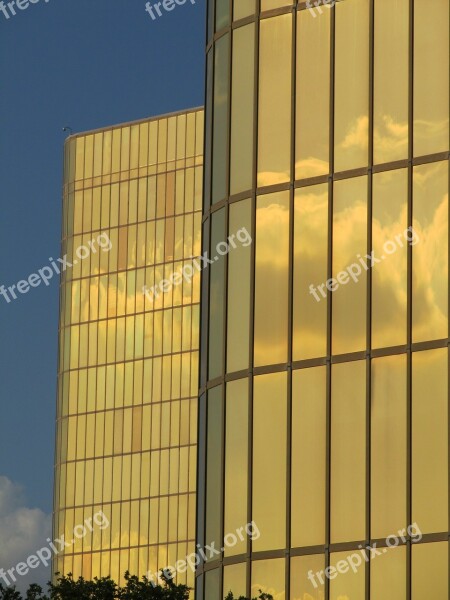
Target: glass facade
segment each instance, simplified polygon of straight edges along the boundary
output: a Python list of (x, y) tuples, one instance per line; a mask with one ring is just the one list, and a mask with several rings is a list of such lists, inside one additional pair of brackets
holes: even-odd
[[(449, 0), (349, 0), (313, 4), (284, 0), (208, 0), (207, 74), (203, 251), (209, 251), (239, 227), (249, 228), (253, 245), (225, 258), (225, 266), (203, 273), (197, 543), (223, 545), (224, 537), (254, 519), (261, 536), (241, 543), (198, 566), (197, 600), (221, 600), (229, 590), (254, 597), (260, 588), (280, 600), (425, 600), (449, 596), (448, 220), (449, 158)], [(362, 547), (376, 544), (382, 551), (357, 569), (341, 573), (342, 561)], [(421, 539), (403, 532), (414, 522), (422, 534)], [(389, 535), (398, 535), (398, 547), (388, 548)], [(323, 584), (309, 576), (322, 571)]]
[[(73, 266), (61, 278), (60, 327), (54, 515), (54, 537), (71, 539), (73, 529), (102, 510), (111, 525), (105, 529), (96, 528), (56, 557), (53, 571), (88, 578), (109, 575), (121, 583), (126, 569), (135, 574), (154, 573), (193, 552), (195, 535), (200, 274), (196, 269), (192, 279), (184, 278), (162, 293), (144, 295), (143, 286), (149, 289), (178, 272), (200, 254), (203, 171), (203, 110), (195, 110), (69, 137), (65, 147), (62, 253)], [(177, 581), (193, 585), (193, 573), (179, 574)]]

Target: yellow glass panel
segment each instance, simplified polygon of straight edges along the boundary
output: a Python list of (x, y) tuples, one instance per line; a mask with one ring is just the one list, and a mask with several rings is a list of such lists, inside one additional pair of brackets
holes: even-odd
[(260, 24), (259, 100), (258, 147), (258, 177), (257, 182), (259, 187), (290, 181), (291, 118), (292, 86), (291, 66), (292, 58), (292, 15), (288, 14), (263, 20)]
[(324, 600), (324, 584), (320, 584), (320, 579), (314, 575), (324, 570), (324, 555), (308, 555), (304, 556), (295, 557), (291, 559), (291, 577), (290, 600)]
[(446, 531), (448, 527), (448, 408), (448, 353), (447, 348), (413, 353), (412, 392), (412, 518), (418, 525), (423, 533), (432, 533)]
[(255, 10), (255, 0), (234, 0), (233, 20), (237, 20), (254, 14)]
[(373, 176), (372, 242), (376, 262), (372, 270), (372, 348), (378, 348), (406, 344), (407, 296), (407, 263), (408, 245), (414, 242), (412, 232), (407, 230), (407, 210), (408, 174), (406, 169), (378, 173)]
[(366, 361), (356, 361), (347, 363), (335, 364), (332, 368), (331, 429), (331, 539), (332, 543), (361, 540), (365, 538), (366, 468)]
[(251, 597), (259, 595), (259, 590), (266, 594), (270, 594), (277, 600), (285, 600), (285, 559), (274, 559), (272, 560), (259, 560), (252, 563)]
[(426, 543), (413, 546), (412, 551), (412, 575), (411, 600), (428, 600), (432, 598), (438, 598), (447, 599), (449, 591), (449, 575), (448, 561), (449, 550), (447, 541), (439, 543)]
[(414, 0), (414, 155), (419, 156), (449, 150), (449, 4), (448, 0), (434, 0), (432, 11), (429, 4), (420, 0)]
[[(365, 597), (365, 563), (360, 551), (350, 552), (345, 552), (331, 553), (330, 558), (330, 567), (334, 570), (330, 570), (329, 596), (330, 600), (363, 600)], [(335, 570), (341, 561), (347, 561), (349, 556), (353, 556), (353, 562), (355, 565), (358, 561), (358, 556), (361, 560), (360, 567), (351, 568), (344, 571), (343, 566), (340, 564), (340, 571)]]
[(325, 356), (327, 352), (327, 299), (314, 287), (327, 280), (328, 256), (328, 184), (296, 189), (294, 203), (294, 267), (293, 338), (293, 360), (299, 360)]
[(250, 189), (253, 181), (253, 164), (254, 94), (254, 81), (250, 74), (254, 72), (255, 50), (255, 25), (251, 24), (235, 30), (233, 36), (232, 98), (231, 103), (231, 137), (230, 180), (230, 194), (235, 194)]
[(222, 476), (222, 461), (221, 457), (222, 449), (222, 385), (211, 390), (208, 394), (208, 413), (206, 451), (207, 462), (206, 471), (206, 543), (215, 542), (220, 547), (221, 516)]
[[(284, 548), (286, 541), (286, 457), (287, 413), (287, 383), (286, 372), (254, 377), (253, 425), (253, 487), (252, 494), (253, 506), (252, 517), (260, 532), (260, 537), (252, 542), (253, 551), (260, 551)], [(276, 444), (268, 444), (269, 439), (277, 440)]]
[[(228, 313), (227, 326), (228, 330), (227, 337), (227, 372), (232, 372), (247, 368), (249, 363), (250, 302), (251, 240), (251, 202), (249, 199), (230, 205), (229, 220), (229, 236), (233, 235), (238, 236), (235, 240), (236, 248), (232, 248), (228, 256)], [(244, 243), (239, 242), (242, 238)]]
[(289, 192), (281, 192), (258, 197), (257, 202), (256, 227), (255, 306), (255, 327), (254, 360), (256, 366), (280, 363), (287, 361), (288, 294), (289, 240)]
[(246, 596), (246, 563), (232, 565), (224, 567), (223, 582), (223, 596), (226, 596), (231, 591), (236, 599), (241, 596)]
[(326, 392), (326, 366), (294, 371), (292, 377), (292, 443), (291, 466), (291, 547), (320, 545), (325, 543), (326, 485), (326, 463), (327, 459), (326, 448), (327, 425), (326, 412), (327, 399)]
[[(224, 526), (225, 534), (234, 532), (247, 523), (248, 465), (248, 420), (249, 416), (248, 397), (248, 379), (244, 379), (228, 383), (226, 387), (226, 431), (225, 454), (225, 488), (224, 511)], [(246, 552), (246, 539), (242, 540), (238, 538), (237, 543), (225, 547), (225, 556), (241, 554)], [(240, 494), (235, 494), (238, 489)]]
[(408, 88), (409, 68), (408, 64), (409, 46), (409, 0), (379, 0), (375, 3), (374, 82), (374, 158), (375, 164), (388, 162), (407, 158), (408, 152)]
[[(298, 11), (297, 16), (297, 52), (296, 135), (295, 178), (300, 179), (329, 173), (329, 113), (330, 91), (330, 31), (331, 11), (327, 10), (320, 18), (311, 18), (310, 11)], [(312, 60), (311, 50), (314, 46), (314, 60)]]
[(370, 596), (371, 600), (407, 600), (406, 569), (406, 546), (394, 548), (383, 549), (382, 554), (376, 557), (376, 560), (371, 561), (370, 590)]
[(368, 129), (369, 87), (369, 0), (346, 0), (335, 5), (336, 19), (335, 64), (335, 171), (341, 171), (366, 166), (368, 162)]
[[(371, 259), (365, 257), (367, 250), (367, 176), (334, 182), (333, 244), (333, 278), (328, 284), (328, 289), (333, 292), (332, 304), (333, 312), (333, 332), (332, 349), (334, 355), (364, 350), (366, 346), (366, 285), (367, 271), (370, 267)], [(321, 284), (317, 289), (325, 291), (325, 285)]]
[(448, 334), (448, 161), (414, 167), (413, 204), (413, 229), (415, 233), (416, 243), (413, 249), (413, 295), (412, 299), (413, 323), (413, 342), (447, 338)]
[(229, 86), (229, 46), (230, 40), (228, 34), (220, 38), (215, 45), (214, 101), (213, 147), (212, 164), (212, 203), (222, 200), (225, 196), (227, 187), (226, 177), (227, 167), (228, 131), (228, 110), (229, 96), (228, 92)]
[(406, 354), (376, 359), (372, 363), (371, 434), (371, 536), (376, 539), (386, 537), (406, 526), (407, 448), (407, 389)]

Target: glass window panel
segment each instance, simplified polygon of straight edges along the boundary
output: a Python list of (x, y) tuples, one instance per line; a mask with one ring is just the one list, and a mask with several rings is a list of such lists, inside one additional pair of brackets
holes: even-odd
[[(329, 283), (329, 289), (333, 291), (333, 337), (332, 346), (333, 354), (341, 354), (363, 350), (366, 346), (366, 290), (367, 270), (370, 264), (370, 259), (364, 258), (367, 247), (367, 178), (364, 176), (335, 182), (334, 189), (333, 242), (333, 278)], [(325, 284), (320, 284), (319, 291), (325, 288)]]
[[(251, 199), (230, 204), (229, 221), (229, 236), (239, 234), (239, 237), (236, 241), (236, 248), (232, 248), (228, 256), (228, 313), (227, 326), (228, 330), (227, 337), (227, 372), (239, 371), (248, 367), (249, 359), (250, 314), (251, 248)], [(239, 239), (244, 239), (244, 243), (240, 243)]]
[(413, 192), (413, 229), (415, 233), (415, 244), (413, 248), (413, 295), (412, 299), (413, 323), (413, 342), (447, 338), (448, 334), (448, 161), (414, 167)]
[(437, 598), (447, 599), (449, 592), (448, 542), (440, 543), (426, 543), (413, 546), (412, 551), (412, 575), (411, 600), (428, 600), (432, 598)]
[(384, 538), (406, 526), (407, 424), (407, 390), (406, 355), (399, 355), (372, 360), (371, 440), (371, 538)]
[(205, 600), (220, 600), (221, 596), (220, 589), (220, 569), (215, 569), (205, 573)]
[(325, 543), (326, 485), (326, 471), (327, 451), (326, 447), (327, 427), (326, 408), (327, 404), (326, 381), (326, 366), (293, 371), (292, 379), (292, 444), (291, 467), (291, 547), (320, 545)]
[(255, 10), (255, 0), (234, 0), (234, 5), (233, 20), (237, 20), (254, 14)]
[(223, 592), (222, 596), (224, 597), (231, 591), (236, 599), (240, 596), (246, 596), (246, 563), (239, 564), (227, 566), (225, 565), (223, 575)]
[(264, 593), (270, 594), (277, 600), (285, 600), (285, 559), (274, 559), (272, 560), (256, 560), (252, 564), (251, 597), (259, 595), (259, 589)]
[(372, 348), (378, 348), (406, 344), (407, 296), (407, 262), (408, 244), (413, 235), (407, 229), (407, 212), (408, 174), (406, 169), (377, 173), (373, 177), (372, 237), (373, 256), (381, 261), (375, 264), (372, 273)]
[(255, 301), (255, 327), (254, 360), (256, 366), (280, 363), (287, 361), (288, 296), (289, 244), (289, 192), (280, 192), (257, 197), (256, 229)]
[(339, 542), (361, 540), (365, 538), (366, 463), (366, 365), (365, 360), (332, 365), (331, 417), (331, 542)]
[(336, 4), (335, 81), (335, 171), (341, 171), (366, 166), (368, 162), (368, 120), (369, 96), (369, 0), (347, 0)]
[(219, 39), (215, 45), (214, 95), (213, 138), (212, 171), (212, 202), (215, 203), (221, 200), (225, 197), (227, 190), (227, 184), (226, 180), (227, 168), (228, 129), (229, 61), (229, 36), (228, 34)]
[(327, 352), (327, 300), (314, 286), (326, 281), (328, 265), (328, 184), (296, 189), (294, 200), (294, 251), (293, 354), (293, 360), (299, 360), (325, 356)]
[(370, 596), (371, 600), (407, 600), (406, 571), (406, 546), (394, 548), (383, 549), (381, 555), (377, 556), (377, 560), (372, 560), (370, 564), (371, 573), (370, 578)]
[(446, 531), (448, 527), (448, 355), (447, 348), (413, 353), (412, 394), (412, 520), (418, 524), (423, 534)]
[[(234, 532), (247, 523), (248, 465), (248, 421), (249, 417), (248, 396), (248, 379), (243, 379), (226, 384), (226, 433), (225, 456), (225, 497), (224, 526), (225, 534)], [(231, 547), (226, 547), (225, 552), (226, 556), (246, 553), (246, 540), (238, 539), (237, 543)]]
[(290, 596), (291, 600), (324, 600), (324, 584), (321, 584), (319, 579), (313, 576), (317, 573), (324, 570), (324, 555), (308, 555), (304, 556), (295, 557), (291, 559), (291, 583)]
[(431, 11), (431, 5), (421, 0), (414, 0), (414, 155), (419, 156), (449, 150), (449, 4), (448, 0), (435, 0)]
[(255, 24), (250, 25), (234, 30), (233, 39), (232, 98), (231, 109), (231, 146), (230, 169), (230, 193), (235, 194), (252, 188), (253, 176), (254, 100), (254, 78), (250, 75), (254, 72), (255, 50)]
[[(287, 408), (287, 384), (286, 373), (277, 373), (254, 377), (253, 425), (253, 488), (252, 492), (253, 504), (252, 517), (261, 533), (260, 537), (252, 542), (253, 551), (260, 551), (284, 548), (286, 540), (286, 464)], [(273, 439), (276, 443), (267, 443)]]
[[(225, 258), (221, 255), (217, 261), (210, 265), (210, 300), (209, 331), (209, 378), (212, 379), (223, 373), (223, 352), (224, 318)], [(219, 243), (225, 239), (225, 210), (222, 209), (212, 215), (211, 236), (211, 242), (210, 259), (214, 260), (218, 255), (216, 248)]]
[(218, 31), (229, 24), (230, 16), (229, 12), (230, 4), (229, 0), (216, 0), (216, 10), (215, 14), (216, 18), (216, 31)]
[[(352, 600), (363, 600), (365, 597), (365, 572), (364, 561), (361, 555), (362, 565), (356, 568), (356, 573), (351, 569), (343, 573), (342, 565), (340, 572), (334, 571), (330, 571), (330, 586), (329, 596), (330, 600), (341, 600), (345, 599)], [(346, 552), (330, 553), (330, 567), (335, 569), (341, 560), (347, 560), (351, 552), (347, 551)], [(354, 561), (356, 564), (356, 556)]]
[(408, 152), (408, 130), (409, 40), (409, 0), (379, 0), (375, 3), (374, 82), (374, 160), (375, 164), (388, 162), (407, 158)]
[(261, 21), (260, 26), (259, 98), (258, 151), (258, 186), (264, 186), (290, 181), (291, 120), (292, 82), (291, 64), (292, 58), (292, 14), (287, 14)]
[(206, 543), (215, 542), (220, 549), (221, 527), (221, 520), (222, 504), (221, 500), (222, 492), (222, 461), (221, 457), (222, 451), (222, 425), (223, 421), (222, 412), (222, 387), (221, 386), (211, 390), (208, 394), (207, 409), (207, 429), (206, 452), (207, 461), (206, 468)]
[[(296, 111), (296, 148), (295, 179), (318, 176), (329, 172), (329, 113), (330, 91), (330, 31), (331, 11), (327, 10), (320, 18), (311, 18), (310, 11), (298, 11), (297, 16), (297, 48)], [(314, 46), (314, 56), (310, 51)]]

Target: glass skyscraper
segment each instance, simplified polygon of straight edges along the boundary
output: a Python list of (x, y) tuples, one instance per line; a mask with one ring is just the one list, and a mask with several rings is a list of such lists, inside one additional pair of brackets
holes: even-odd
[[(66, 270), (61, 281), (59, 362), (54, 514), (54, 537), (71, 541), (73, 529), (102, 510), (111, 525), (106, 528), (97, 528), (69, 546), (55, 560), (53, 571), (88, 578), (110, 575), (122, 583), (124, 571), (143, 575), (185, 558), (195, 547), (195, 514), (200, 272), (156, 294), (143, 295), (143, 287), (152, 288), (179, 271), (200, 253), (203, 164), (203, 111), (199, 109), (71, 136), (65, 146), (62, 253), (73, 266)], [(193, 585), (193, 573), (178, 574), (177, 581)]]
[[(449, 562), (448, 223), (449, 155), (449, 0), (344, 0), (326, 5), (284, 0), (208, 0), (207, 69), (203, 251), (210, 251), (240, 226), (252, 232), (253, 246), (235, 250), (203, 274), (202, 291), (197, 542), (222, 548), (225, 535), (254, 520), (262, 535), (254, 541), (246, 540), (201, 564), (197, 574), (197, 600), (220, 600), (230, 590), (253, 598), (260, 588), (280, 600), (421, 600), (449, 598)], [(358, 552), (362, 564), (353, 570), (341, 562)], [(360, 550), (367, 545), (376, 550), (367, 562)]]

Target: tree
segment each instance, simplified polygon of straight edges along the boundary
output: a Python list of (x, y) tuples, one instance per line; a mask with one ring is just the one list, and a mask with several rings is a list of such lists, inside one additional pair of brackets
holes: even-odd
[[(269, 594), (263, 593), (261, 589), (260, 591), (259, 589), (260, 595), (257, 597), (250, 600), (273, 600), (273, 596)], [(243, 596), (239, 596), (241, 597), (235, 599), (232, 592), (230, 591), (226, 597), (225, 600), (249, 600), (249, 599)]]

